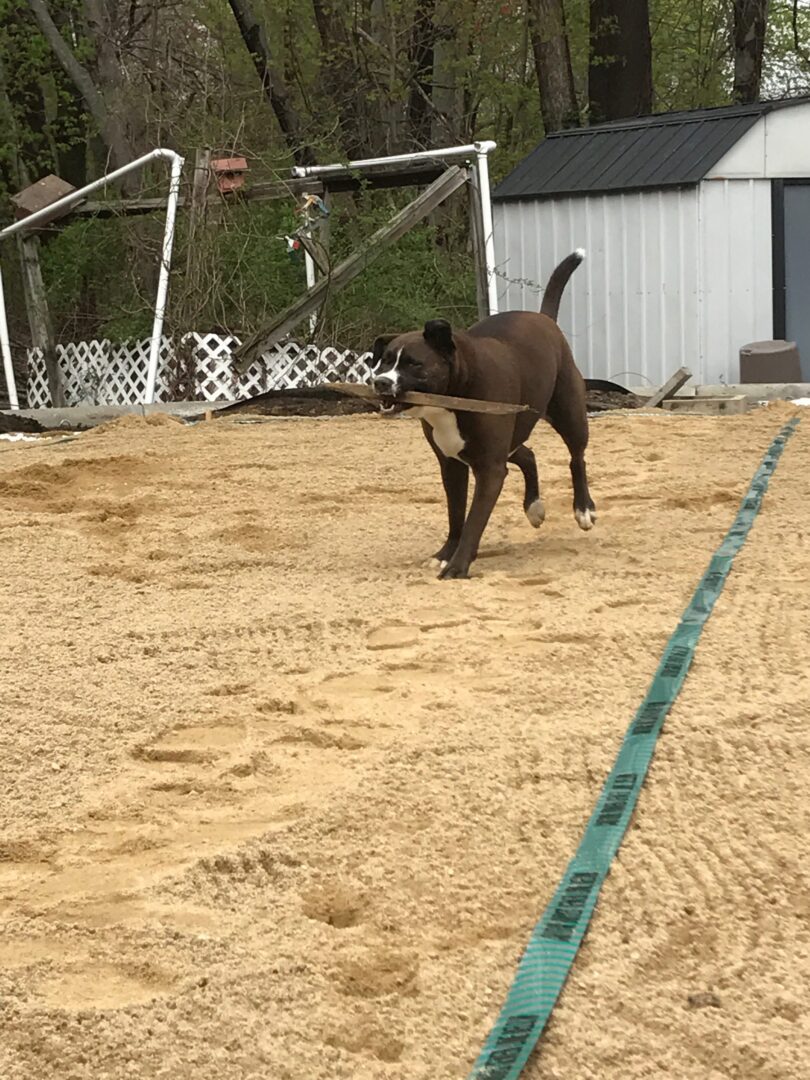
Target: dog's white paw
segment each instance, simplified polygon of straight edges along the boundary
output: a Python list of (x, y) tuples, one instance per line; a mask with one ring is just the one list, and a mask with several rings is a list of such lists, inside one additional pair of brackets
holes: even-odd
[(447, 566), (448, 560), (440, 560), (434, 557), (429, 557), (423, 564), (424, 567), (437, 570), (442, 570)]
[(539, 528), (545, 520), (545, 508), (542, 501), (539, 497), (529, 505), (525, 512), (529, 523), (535, 528)]
[(578, 525), (582, 530), (587, 531), (593, 528), (595, 521), (595, 519), (590, 509), (583, 510), (575, 510), (574, 515)]

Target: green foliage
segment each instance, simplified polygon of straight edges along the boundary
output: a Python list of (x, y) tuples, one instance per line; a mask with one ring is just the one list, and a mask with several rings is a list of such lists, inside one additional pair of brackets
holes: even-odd
[[(231, 207), (195, 236), (190, 249), (186, 219), (180, 218), (175, 244), (167, 329), (218, 328), (242, 335), (252, 332), (292, 301), (306, 287), (303, 258), (290, 256), (283, 238), (298, 226), (291, 203), (281, 201)], [(155, 284), (162, 229), (159, 221), (114, 219), (77, 221), (64, 226), (43, 249), (42, 266), (55, 326), (61, 338), (105, 337), (118, 341), (149, 334), (153, 315), (154, 294), (143, 283)], [(462, 325), (475, 318), (475, 287), (471, 262), (462, 244), (447, 245), (446, 231), (436, 224), (417, 227), (386, 252), (346, 290), (326, 302), (324, 332), (327, 338), (360, 348), (376, 334), (392, 328), (404, 329), (442, 313)], [(342, 259), (393, 213), (392, 199), (364, 199), (358, 211), (351, 197), (343, 196), (335, 211), (330, 249), (334, 263)]]
[(407, 234), (393, 247), (388, 249), (351, 285), (327, 304), (328, 336), (359, 348), (367, 347), (377, 334), (390, 331), (411, 329), (440, 314), (456, 325), (466, 326), (476, 318), (474, 273), (471, 260), (465, 251), (455, 246), (447, 248), (439, 243), (441, 228), (430, 224), (417, 227)]
[(763, 81), (766, 97), (775, 97), (787, 94), (810, 94), (810, 3), (806, 0), (800, 0), (795, 10), (795, 24), (793, 0), (770, 0), (768, 31), (764, 64)]
[[(60, 157), (82, 144), (86, 136), (87, 121), (74, 87), (70, 83), (32, 19), (28, 6), (23, 0), (0, 0), (0, 171), (0, 220), (8, 216), (5, 194), (18, 189), (28, 178), (35, 179), (47, 172), (60, 171)], [(68, 17), (74, 0), (59, 0), (53, 5), (55, 17)]]
[[(186, 179), (196, 147), (208, 145), (220, 154), (243, 153), (250, 163), (249, 183), (287, 176), (293, 150), (259, 81), (228, 4), (213, 0), (134, 1), (122, 6), (114, 34), (124, 80), (128, 128), (141, 132), (142, 146), (170, 145), (187, 155)], [(411, 148), (408, 108), (414, 80), (407, 64), (417, 0), (332, 4), (337, 32), (322, 39), (311, 0), (251, 0), (267, 31), (276, 89), (283, 88), (299, 125), (298, 138), (322, 161), (344, 159), (347, 115), (374, 157)], [(526, 0), (435, 0), (435, 78), (429, 110), (432, 146), (492, 137), (499, 145), (490, 167), (494, 184), (543, 137)], [(220, 329), (249, 334), (285, 306), (304, 288), (304, 263), (290, 258), (283, 237), (298, 225), (293, 200), (221, 206), (191, 238), (185, 210), (178, 219), (167, 330)], [(80, 95), (56, 61), (23, 0), (0, 0), (0, 221), (11, 216), (6, 194), (51, 170), (78, 184), (105, 168), (106, 154)], [(151, 324), (163, 223), (157, 216), (74, 221), (54, 229), (44, 239), (42, 261), (55, 327), (60, 338), (106, 336), (118, 339), (147, 333)], [(344, 292), (328, 299), (320, 328), (323, 338), (362, 348), (379, 331), (411, 327), (440, 312), (461, 325), (475, 318), (475, 286), (464, 199), (460, 197), (401, 239)], [(729, 99), (732, 71), (729, 0), (650, 0), (656, 110), (725, 104)], [(810, 1), (800, 0), (795, 38), (792, 0), (771, 0), (763, 95), (800, 92), (810, 87)], [(335, 197), (330, 234), (331, 259), (337, 263), (414, 194), (410, 191)], [(106, 94), (96, 62), (99, 50), (81, 0), (49, 0), (49, 10), (77, 56)], [(589, 0), (563, 0), (576, 91), (586, 120), (589, 44)], [(143, 178), (149, 195), (165, 194), (165, 171)], [(28, 329), (19, 303), (11, 313), (13, 334), (22, 341)], [(12, 253), (5, 252), (10, 294), (15, 294)]]
[(656, 107), (657, 111), (669, 111), (727, 104), (730, 99), (733, 62), (731, 48), (728, 0), (651, 0), (651, 19)]

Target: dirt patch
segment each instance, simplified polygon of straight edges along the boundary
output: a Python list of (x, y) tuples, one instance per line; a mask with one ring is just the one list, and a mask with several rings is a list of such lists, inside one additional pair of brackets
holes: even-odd
[(377, 412), (378, 406), (360, 399), (335, 392), (318, 388), (305, 388), (297, 390), (275, 390), (256, 395), (247, 400), (233, 404), (217, 410), (217, 416), (248, 416), (252, 415), (277, 416), (344, 416)]
[[(520, 473), (511, 470), (470, 581), (439, 583), (428, 558), (444, 538), (445, 514), (435, 462), (415, 421), (360, 417), (270, 424), (117, 422), (58, 451), (34, 445), (9, 450), (0, 469), (0, 654), (5, 672), (0, 740), (0, 999), (4, 1002), (0, 1062), (3, 1080), (75, 1080), (92, 1075), (205, 1080), (424, 1080), (465, 1078), (501, 1005), (530, 931), (562, 875), (666, 641), (789, 406), (776, 404), (739, 418), (610, 414), (593, 423), (588, 464), (600, 522), (586, 535), (573, 522), (566, 450), (547, 427), (534, 436), (548, 517), (536, 532), (523, 517)], [(807, 532), (799, 512), (810, 492), (810, 415), (783, 456), (749, 541), (738, 559), (666, 729), (631, 829), (604, 889), (592, 928), (528, 1077), (615, 1080), (804, 1077), (810, 1048), (803, 989), (810, 977), (805, 826), (810, 759), (806, 701), (810, 603)]]
[(621, 409), (634, 409), (643, 407), (644, 400), (631, 393), (624, 394), (619, 392), (589, 390), (585, 393), (588, 410), (594, 412), (600, 412)]

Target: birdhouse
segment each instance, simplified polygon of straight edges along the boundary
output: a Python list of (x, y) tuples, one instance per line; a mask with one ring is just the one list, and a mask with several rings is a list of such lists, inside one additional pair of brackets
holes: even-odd
[(238, 190), (243, 186), (248, 166), (246, 159), (242, 157), (232, 157), (230, 158), (216, 158), (211, 160), (211, 168), (216, 179), (218, 189), (221, 194), (225, 195)]
[[(43, 209), (76, 190), (74, 186), (56, 176), (51, 174), (30, 185), (11, 197), (11, 201), (16, 207), (15, 215), (18, 220), (23, 219), (38, 211)], [(61, 208), (54, 213), (52, 220), (68, 213), (74, 208), (75, 204), (67, 208)]]

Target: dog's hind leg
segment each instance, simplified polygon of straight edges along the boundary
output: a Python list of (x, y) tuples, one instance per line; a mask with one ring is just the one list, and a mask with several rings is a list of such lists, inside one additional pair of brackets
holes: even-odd
[(523, 506), (527, 519), (534, 528), (539, 528), (545, 518), (545, 510), (540, 491), (539, 480), (535, 456), (532, 450), (524, 444), (512, 452), (509, 460), (518, 466), (522, 473), (524, 480), (524, 495)]
[(588, 443), (588, 423), (584, 380), (571, 361), (570, 367), (566, 365), (560, 373), (547, 412), (548, 421), (566, 444), (571, 455), (570, 466), (573, 488), (573, 511), (578, 525), (584, 530), (590, 530), (596, 522), (595, 505), (589, 493), (585, 460), (585, 453)]
[(442, 563), (449, 562), (455, 552), (460, 540), (467, 512), (469, 473), (469, 467), (460, 460), (449, 458), (441, 452), (435, 444), (429, 425), (422, 424), (426, 435), (439, 463), (447, 502), (448, 524), (448, 536), (444, 544), (433, 557)]

